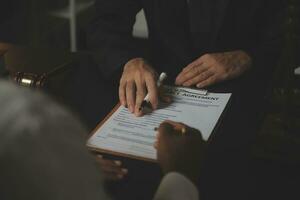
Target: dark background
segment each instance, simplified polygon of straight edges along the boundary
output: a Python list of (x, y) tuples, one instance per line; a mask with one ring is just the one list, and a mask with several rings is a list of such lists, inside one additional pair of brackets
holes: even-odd
[[(9, 42), (27, 47), (14, 48), (5, 55), (5, 62), (2, 67), (6, 66), (6, 70), (2, 68), (2, 77), (7, 78), (8, 72), (23, 71), (41, 74), (65, 63), (68, 67), (62, 72), (50, 78), (44, 90), (54, 98), (79, 115), (90, 130), (109, 112), (112, 106), (111, 102), (117, 102), (116, 92), (118, 77), (113, 77), (116, 84), (108, 90), (105, 84), (110, 85), (111, 80), (103, 80), (85, 48), (85, 29), (93, 15), (93, 7), (78, 16), (79, 22), (78, 31), (79, 53), (69, 54), (69, 42), (68, 21), (47, 15), (47, 11), (67, 6), (68, 1), (56, 0), (41, 1), (37, 0), (11, 0), (4, 3), (0, 8), (0, 41)], [(257, 138), (246, 160), (242, 156), (238, 156), (240, 160), (239, 164), (248, 166), (247, 176), (241, 175), (241, 179), (246, 179), (252, 182), (234, 190), (241, 190), (235, 194), (252, 193), (254, 199), (296, 199), (300, 198), (298, 191), (300, 178), (299, 174), (300, 160), (300, 77), (294, 76), (294, 69), (300, 65), (300, 2), (296, 0), (289, 0), (285, 24), (285, 44), (281, 58), (273, 77), (273, 88), (269, 96), (268, 103), (262, 111), (264, 117), (261, 123)], [(122, 183), (110, 186), (111, 191), (116, 191), (116, 197), (123, 198), (126, 190), (131, 191), (129, 187), (138, 187), (141, 181), (139, 177), (148, 174), (148, 189), (141, 189), (140, 193), (127, 195), (132, 199), (142, 199), (149, 196), (155, 190), (160, 172), (156, 166), (135, 161), (124, 160), (132, 172), (136, 173)], [(106, 101), (96, 98), (91, 98), (95, 93), (105, 91)], [(91, 109), (81, 105), (94, 105), (101, 104), (101, 106)], [(221, 194), (225, 194), (219, 187), (220, 194), (211, 196), (222, 198)], [(236, 157), (228, 158), (227, 162), (232, 161)], [(245, 171), (236, 171), (242, 175)], [(239, 198), (245, 199), (245, 194)], [(235, 186), (244, 184), (234, 183)], [(140, 44), (145, 43), (141, 39)], [(215, 183), (207, 183), (208, 186)], [(247, 186), (248, 190), (242, 190)], [(222, 166), (225, 170), (227, 166)], [(229, 190), (227, 186), (224, 190)], [(250, 186), (253, 191), (249, 191)]]

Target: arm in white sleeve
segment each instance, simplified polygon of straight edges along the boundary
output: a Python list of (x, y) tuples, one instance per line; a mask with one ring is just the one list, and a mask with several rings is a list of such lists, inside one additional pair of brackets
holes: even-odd
[(175, 172), (171, 172), (166, 175), (163, 179), (155, 195), (154, 200), (183, 200), (181, 199), (190, 200), (199, 200), (199, 195), (198, 191), (196, 187), (189, 179), (184, 176), (180, 174)]

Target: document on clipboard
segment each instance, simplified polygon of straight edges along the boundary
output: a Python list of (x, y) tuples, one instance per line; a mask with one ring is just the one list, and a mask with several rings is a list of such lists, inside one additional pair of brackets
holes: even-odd
[(189, 126), (198, 129), (202, 134), (204, 140), (208, 140), (215, 128), (223, 112), (231, 97), (231, 93), (211, 93), (200, 90), (178, 87), (164, 86), (165, 94), (172, 97), (172, 103), (168, 104), (164, 103), (160, 103), (159, 108), (156, 110), (139, 118), (130, 113), (127, 108), (117, 105), (113, 110), (106, 118), (94, 131), (92, 135), (87, 142), (87, 146), (91, 149), (100, 152), (119, 156), (123, 156), (148, 161), (156, 162), (156, 151), (153, 145), (157, 134), (154, 129), (160, 125), (164, 120), (170, 120), (184, 123)]

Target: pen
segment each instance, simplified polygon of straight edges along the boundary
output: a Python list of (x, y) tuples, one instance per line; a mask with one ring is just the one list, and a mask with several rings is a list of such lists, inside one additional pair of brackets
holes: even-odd
[[(158, 88), (162, 85), (163, 81), (167, 78), (167, 74), (164, 72), (162, 73), (161, 73), (157, 82), (157, 86)], [(143, 101), (139, 110), (141, 111), (145, 108), (144, 107), (150, 104), (149, 98), (149, 94), (147, 94)]]

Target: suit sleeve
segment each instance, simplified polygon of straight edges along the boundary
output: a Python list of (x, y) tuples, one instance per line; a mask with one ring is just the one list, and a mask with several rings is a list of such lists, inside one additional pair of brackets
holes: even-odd
[(262, 75), (264, 77), (268, 74), (272, 74), (274, 68), (278, 62), (283, 47), (284, 35), (284, 24), (286, 3), (285, 0), (266, 0), (263, 7), (261, 13), (263, 13), (259, 19), (259, 22), (256, 28), (257, 32), (254, 43), (252, 44), (250, 48), (244, 50), (252, 57), (254, 69), (253, 67), (253, 73)]
[(198, 191), (195, 185), (188, 179), (184, 176), (178, 173), (174, 172), (167, 174), (163, 179), (155, 195), (154, 200), (183, 200), (181, 199), (190, 200), (198, 200), (199, 196)]
[(96, 10), (96, 16), (87, 31), (87, 41), (88, 49), (93, 52), (93, 57), (97, 64), (101, 73), (105, 77), (109, 77), (127, 63), (130, 59), (142, 56), (140, 51), (138, 49), (132, 36), (132, 32), (135, 21), (136, 14), (141, 10), (141, 6), (139, 0), (96, 0), (95, 6)]

